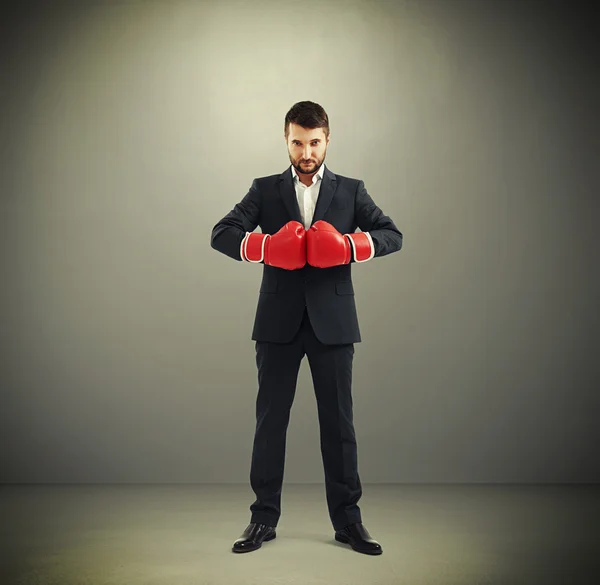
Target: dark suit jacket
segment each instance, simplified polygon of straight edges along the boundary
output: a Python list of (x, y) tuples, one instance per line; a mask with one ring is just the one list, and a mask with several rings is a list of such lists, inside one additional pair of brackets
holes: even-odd
[[(263, 264), (263, 274), (252, 336), (252, 340), (282, 343), (290, 342), (298, 331), (306, 307), (317, 338), (324, 344), (347, 344), (361, 341), (351, 274), (352, 263), (324, 269), (308, 266), (298, 270), (287, 270)], [(248, 193), (233, 209), (214, 226), (211, 236), (211, 247), (240, 262), (240, 246), (246, 232), (253, 232), (258, 225), (263, 233), (274, 234), (291, 219), (302, 223), (290, 166), (283, 173), (254, 179)], [(342, 234), (355, 232), (358, 226), (361, 231), (370, 233), (375, 249), (375, 258), (401, 250), (403, 237), (391, 219), (376, 205), (364, 186), (364, 181), (335, 174), (325, 167), (312, 223), (322, 219), (330, 223)]]

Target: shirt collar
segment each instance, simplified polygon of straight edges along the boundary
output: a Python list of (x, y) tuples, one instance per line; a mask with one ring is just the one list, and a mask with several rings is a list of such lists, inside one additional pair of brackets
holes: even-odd
[[(325, 166), (324, 162), (320, 167), (316, 174), (313, 176), (312, 181), (313, 186), (317, 181), (317, 176), (322, 181), (324, 172)], [(292, 181), (295, 182), (296, 178), (299, 182), (299, 178), (297, 173), (296, 170), (293, 165), (290, 165), (291, 170), (292, 174)]]

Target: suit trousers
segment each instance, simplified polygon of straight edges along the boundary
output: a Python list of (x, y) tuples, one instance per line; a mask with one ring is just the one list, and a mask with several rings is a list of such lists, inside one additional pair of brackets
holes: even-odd
[(326, 497), (329, 515), (335, 530), (339, 530), (350, 524), (361, 521), (361, 511), (357, 504), (363, 492), (358, 472), (357, 445), (353, 421), (353, 405), (351, 391), (354, 344), (324, 345), (315, 336), (306, 307), (301, 325), (294, 339), (287, 344), (256, 341), (256, 359), (258, 371), (258, 393), (256, 403), (256, 424), (251, 465), (250, 482), (257, 499), (250, 505), (251, 521), (276, 527), (281, 514), (281, 496), (284, 472), (287, 432), (301, 361), (307, 354), (317, 405), (320, 434), (320, 445), (324, 469)]

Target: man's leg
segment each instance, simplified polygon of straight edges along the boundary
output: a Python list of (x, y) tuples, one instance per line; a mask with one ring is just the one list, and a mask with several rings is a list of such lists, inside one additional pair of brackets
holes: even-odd
[(256, 501), (249, 507), (252, 513), (251, 522), (277, 526), (281, 511), (281, 495), (284, 472), (287, 428), (289, 423), (291, 407), (294, 399), (300, 365), (304, 352), (300, 332), (291, 343), (281, 344), (256, 341), (256, 357), (259, 387), (256, 403), (256, 427), (253, 448), (250, 478), (252, 488), (256, 495)]
[(361, 522), (361, 512), (357, 503), (362, 495), (362, 488), (358, 471), (357, 445), (353, 423), (353, 407), (351, 391), (354, 344), (334, 345), (325, 345), (318, 340), (313, 332), (307, 344), (307, 354), (312, 376), (318, 409), (321, 449), (325, 474), (327, 504), (331, 521), (336, 531), (352, 523)]

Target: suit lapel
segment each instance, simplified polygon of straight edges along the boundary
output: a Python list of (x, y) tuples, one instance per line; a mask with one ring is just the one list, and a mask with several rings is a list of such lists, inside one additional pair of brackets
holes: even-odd
[(328, 209), (333, 197), (336, 187), (336, 176), (325, 167), (322, 181), (311, 225), (323, 218)]
[[(289, 167), (279, 176), (279, 192), (291, 219), (303, 224), (299, 208), (295, 189), (292, 178), (291, 167)], [(336, 186), (336, 176), (325, 166), (323, 177), (311, 225), (323, 218), (330, 204), (334, 194)]]

